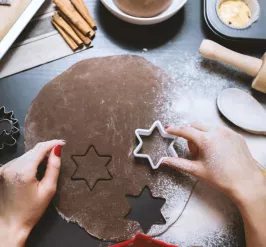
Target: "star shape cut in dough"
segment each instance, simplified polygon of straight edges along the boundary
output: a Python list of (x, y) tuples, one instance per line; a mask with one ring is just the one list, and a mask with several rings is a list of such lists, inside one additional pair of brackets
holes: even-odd
[(166, 221), (161, 212), (161, 208), (162, 208), (166, 201), (165, 199), (153, 196), (149, 188), (147, 187), (146, 186), (138, 196), (134, 196), (128, 195), (127, 198), (131, 206), (131, 210), (130, 211), (125, 218), (125, 219), (130, 220), (137, 221), (140, 225), (144, 233), (146, 233), (150, 230), (153, 225), (161, 225), (166, 223)]
[(107, 180), (111, 180), (113, 178), (112, 177), (107, 168), (107, 167), (113, 157), (105, 155), (100, 155), (97, 151), (94, 146), (90, 146), (84, 155), (74, 155), (73, 154), (72, 159), (75, 163), (77, 167), (77, 168), (72, 177), (72, 180), (85, 180), (90, 190), (93, 190), (96, 185), (99, 181)]

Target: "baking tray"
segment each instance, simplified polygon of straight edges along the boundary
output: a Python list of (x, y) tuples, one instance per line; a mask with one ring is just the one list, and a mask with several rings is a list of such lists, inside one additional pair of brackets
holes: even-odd
[(228, 40), (243, 41), (253, 40), (264, 41), (266, 40), (266, 30), (265, 26), (266, 22), (266, 0), (258, 0), (260, 5), (261, 9), (260, 17), (258, 21), (254, 23), (249, 27), (245, 29), (239, 30), (233, 29), (229, 27), (222, 23), (217, 14), (216, 10), (216, 6), (217, 0), (204, 0), (204, 17), (207, 24), (212, 31), (219, 36)]
[[(11, 28), (8, 32), (3, 38), (0, 42), (0, 60), (5, 54), (17, 38), (22, 31), (30, 21), (34, 15), (45, 1), (46, 0), (32, 0)], [(11, 3), (12, 5), (12, 0)]]

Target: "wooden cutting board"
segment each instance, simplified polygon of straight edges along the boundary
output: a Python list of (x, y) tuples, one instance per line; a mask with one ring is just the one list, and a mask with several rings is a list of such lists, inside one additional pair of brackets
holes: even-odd
[(25, 10), (32, 0), (11, 0), (11, 6), (8, 6), (0, 5), (0, 24), (1, 22), (0, 29), (0, 42), (19, 18), (23, 12)]

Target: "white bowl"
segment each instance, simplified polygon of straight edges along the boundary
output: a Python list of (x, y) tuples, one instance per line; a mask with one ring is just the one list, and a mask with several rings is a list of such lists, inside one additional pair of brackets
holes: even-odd
[(157, 16), (149, 18), (140, 18), (131, 16), (121, 11), (116, 5), (113, 0), (101, 0), (101, 1), (107, 9), (117, 17), (125, 21), (133, 24), (142, 25), (150, 25), (162, 22), (168, 19), (174, 15), (184, 6), (187, 1), (188, 0), (173, 0), (173, 1), (169, 8)]

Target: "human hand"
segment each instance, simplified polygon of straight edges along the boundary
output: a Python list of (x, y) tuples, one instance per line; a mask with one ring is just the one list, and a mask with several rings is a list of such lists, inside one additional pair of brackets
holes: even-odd
[(266, 180), (259, 167), (258, 164), (252, 156), (243, 137), (240, 135), (229, 129), (224, 127), (209, 129), (194, 123), (192, 126), (180, 127), (171, 127), (167, 128), (167, 132), (176, 136), (185, 138), (188, 142), (188, 145), (192, 156), (192, 160), (190, 160), (179, 158), (169, 158), (164, 161), (164, 163), (195, 176), (204, 180), (233, 199), (237, 204), (249, 202), (257, 202), (258, 197), (262, 195), (265, 197)]
[[(0, 168), (0, 238), (1, 246), (23, 246), (30, 232), (42, 215), (49, 204), (56, 191), (61, 162), (60, 156), (62, 146), (64, 146), (66, 142), (59, 140), (55, 140), (37, 144), (34, 148), (20, 157), (8, 163)], [(36, 176), (38, 167), (50, 151), (45, 175), (41, 181), (37, 180)]]

